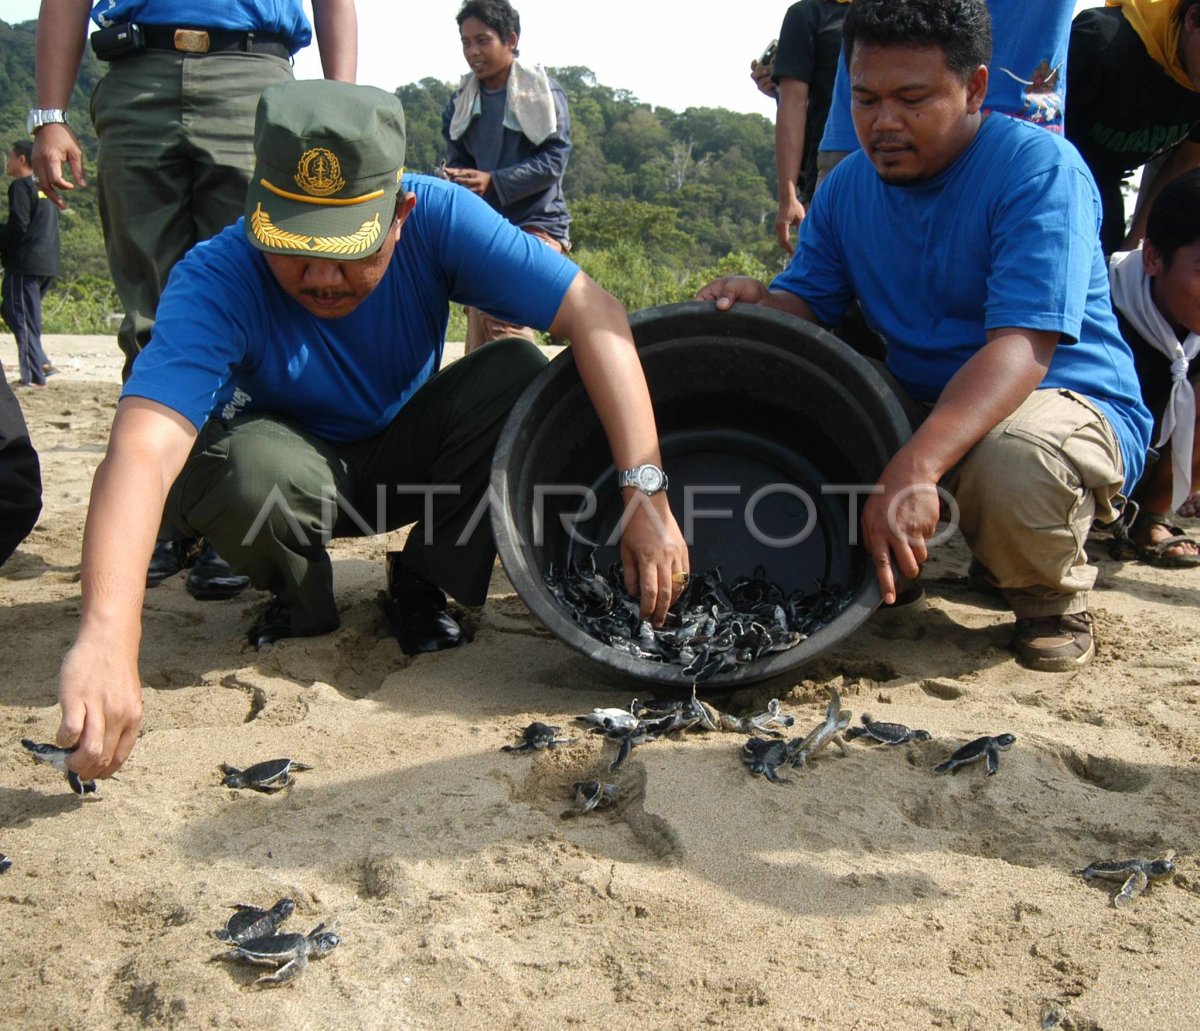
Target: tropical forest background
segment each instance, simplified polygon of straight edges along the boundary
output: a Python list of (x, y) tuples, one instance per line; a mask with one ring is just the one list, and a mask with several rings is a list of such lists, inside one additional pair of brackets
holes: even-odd
[[(564, 184), (572, 217), (573, 259), (631, 310), (686, 299), (715, 275), (737, 273), (768, 278), (782, 266), (783, 255), (774, 242), (775, 181), (773, 125), (763, 116), (709, 108), (691, 108), (681, 113), (643, 103), (627, 91), (598, 83), (589, 68), (549, 68), (568, 94), (574, 144)], [(52, 333), (112, 333), (120, 306), (109, 276), (94, 188), (72, 190), (62, 224), (63, 274), (45, 305), (44, 329)], [(34, 21), (11, 25), (0, 21), (0, 138), (6, 151), (25, 134), (25, 116), (34, 101)], [(455, 85), (429, 78), (395, 89), (405, 108), (408, 136), (407, 168), (430, 173), (445, 159), (440, 115)], [(87, 115), (89, 94), (106, 67), (88, 51), (71, 104), (72, 124), (85, 153), (85, 169), (94, 179), (97, 140)], [(462, 339), (466, 327), (456, 310), (449, 331), (450, 339)], [(0, 220), (7, 218), (7, 188), (0, 192)]]

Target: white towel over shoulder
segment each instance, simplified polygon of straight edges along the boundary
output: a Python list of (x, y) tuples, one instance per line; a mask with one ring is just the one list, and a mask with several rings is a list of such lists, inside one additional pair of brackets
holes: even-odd
[[(536, 147), (557, 131), (557, 116), (548, 76), (543, 67), (536, 64), (527, 68), (514, 61), (508, 78), (504, 127), (523, 133)], [(462, 80), (450, 124), (451, 139), (458, 140), (465, 134), (471, 122), (481, 111), (479, 79), (472, 73), (468, 73)]]
[(1158, 309), (1151, 296), (1150, 277), (1145, 274), (1142, 252), (1115, 252), (1110, 259), (1110, 279), (1114, 304), (1149, 345), (1161, 352), (1170, 363), (1172, 384), (1169, 400), (1162, 418), (1162, 428), (1156, 447), (1171, 442), (1172, 482), (1171, 512), (1177, 509), (1191, 494), (1191, 473), (1196, 414), (1195, 392), (1188, 378), (1190, 363), (1200, 349), (1200, 335), (1192, 333), (1181, 343), (1170, 325)]

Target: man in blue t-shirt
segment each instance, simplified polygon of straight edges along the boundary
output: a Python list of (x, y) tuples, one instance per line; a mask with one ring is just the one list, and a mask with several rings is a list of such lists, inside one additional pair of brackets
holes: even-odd
[[(994, 50), (989, 65), (989, 86), (984, 111), (993, 111), (1028, 121), (1062, 134), (1066, 100), (1066, 62), (1075, 0), (1047, 0), (1033, 5), (1021, 0), (987, 0), (991, 18)], [(851, 114), (851, 94), (846, 61), (839, 59), (832, 102), (818, 150), (819, 181), (842, 158), (859, 147)]]
[(1095, 654), (1087, 598), (1097, 573), (1083, 547), (1093, 519), (1108, 521), (1141, 472), (1151, 430), (1128, 348), (1117, 333), (1098, 236), (1100, 205), (1095, 185), (1074, 148), (1055, 135), (1010, 118), (985, 115), (991, 23), (984, 0), (855, 0), (844, 24), (855, 125), (863, 149), (842, 161), (819, 191), (800, 232), (796, 257), (770, 287), (740, 276), (713, 282), (699, 293), (725, 311), (736, 301), (766, 304), (822, 324), (836, 325), (853, 299), (887, 343), (887, 369), (918, 422), (912, 437), (888, 463), (861, 514), (863, 535), (886, 604), (897, 598), (892, 561), (905, 577), (916, 578), (939, 519), (939, 488), (952, 491), (977, 573), (1002, 590), (1017, 618), (1013, 649), (1026, 667), (1053, 672), (1079, 668)]
[[(141, 711), (137, 661), (144, 574), (161, 511), (180, 532), (206, 536), (238, 571), (275, 596), (248, 634), (253, 645), (334, 630), (339, 622), (326, 543), (330, 537), (380, 533), (414, 523), (402, 551), (388, 556), (389, 611), (402, 648), (410, 654), (457, 646), (464, 636), (447, 609), (445, 590), (467, 605), (483, 605), (496, 554), (485, 506), (493, 449), (511, 406), (546, 360), (527, 340), (501, 340), (438, 372), (450, 301), (474, 304), (573, 340), (582, 377), (623, 474), (651, 466), (665, 487), (653, 411), (623, 307), (572, 264), (504, 220), (477, 196), (437, 179), (403, 175), (405, 132), (400, 101), (382, 90), (325, 81), (301, 81), (268, 87), (259, 104), (255, 134), (256, 165), (243, 220), (192, 250), (172, 272), (150, 345), (140, 356), (119, 403), (107, 455), (97, 470), (84, 540), (81, 626), (60, 674), (60, 745), (80, 744), (71, 765), (83, 777), (110, 775), (126, 759), (136, 736)], [(644, 616), (660, 624), (688, 569), (686, 548), (663, 491), (646, 479), (644, 488), (624, 487), (627, 511), (621, 546), (627, 589), (640, 594)]]

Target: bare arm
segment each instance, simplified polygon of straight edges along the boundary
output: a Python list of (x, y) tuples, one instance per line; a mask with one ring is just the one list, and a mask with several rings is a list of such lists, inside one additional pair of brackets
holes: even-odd
[[(662, 465), (655, 419), (648, 389), (623, 306), (581, 271), (571, 283), (549, 332), (570, 339), (579, 374), (604, 428), (617, 469), (628, 469), (644, 463)], [(633, 506), (622, 536), (621, 550), (626, 589), (632, 594), (640, 594), (642, 614), (660, 625), (674, 596), (682, 589), (672, 581), (672, 574), (689, 570), (687, 548), (663, 491), (649, 498), (630, 487), (623, 490), (627, 510)]]
[(358, 30), (356, 9), (354, 0), (313, 0), (314, 25), (324, 76), (327, 79), (355, 83), (357, 70)]
[(1130, 229), (1120, 250), (1135, 250), (1143, 240), (1150, 208), (1161, 189), (1174, 179), (1195, 168), (1200, 167), (1200, 143), (1184, 139), (1167, 155), (1158, 172), (1149, 183), (1139, 190)]
[(940, 505), (936, 485), (966, 453), (1003, 419), (1012, 413), (1042, 382), (1059, 338), (1058, 333), (1012, 328), (990, 329), (987, 343), (948, 381), (929, 417), (887, 464), (878, 481), (883, 491), (868, 498), (861, 519), (864, 543), (873, 561), (884, 603), (894, 603), (896, 590), (890, 562), (894, 559), (902, 575), (915, 579), (928, 555), (926, 543), (936, 532)]
[(706, 285), (695, 296), (697, 300), (712, 300), (718, 311), (729, 311), (735, 303), (761, 304), (796, 316), (810, 322), (817, 322), (815, 315), (808, 303), (798, 296), (786, 291), (771, 291), (764, 284), (750, 277), (735, 276), (721, 278)]
[(779, 82), (779, 104), (777, 109), (775, 138), (779, 204), (775, 224), (776, 237), (781, 247), (789, 253), (795, 253), (790, 238), (790, 231), (793, 226), (798, 227), (805, 216), (805, 210), (797, 192), (802, 169), (802, 159), (806, 134), (809, 97), (809, 83), (790, 77), (782, 77)]
[(141, 720), (141, 690), (138, 663), (145, 578), (167, 492), (186, 459), (196, 432), (192, 424), (174, 411), (147, 399), (131, 398), (119, 402), (106, 456), (96, 471), (84, 533), (82, 572), (82, 613), (77, 639), (64, 659), (59, 678), (59, 699), (63, 714), (56, 741), (63, 747), (80, 744), (69, 765), (84, 778), (109, 775), (119, 768), (132, 750)]
[[(39, 11), (35, 47), (36, 106), (40, 108), (56, 108), (67, 110), (78, 75), (86, 36), (91, 5), (90, 0), (43, 0)], [(32, 165), (40, 187), (47, 197), (60, 208), (65, 208), (65, 201), (57, 191), (74, 189), (74, 184), (63, 177), (63, 163), (68, 163), (75, 183), (87, 186), (81, 150), (73, 133), (65, 125), (51, 124), (39, 129), (35, 135)]]

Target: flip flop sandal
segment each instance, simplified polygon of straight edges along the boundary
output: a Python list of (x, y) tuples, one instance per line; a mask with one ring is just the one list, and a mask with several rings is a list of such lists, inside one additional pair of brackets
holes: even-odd
[[(1110, 548), (1110, 556), (1117, 560), (1134, 559), (1159, 568), (1192, 568), (1200, 566), (1200, 554), (1166, 554), (1170, 549), (1186, 543), (1200, 546), (1198, 542), (1179, 527), (1171, 524), (1167, 516), (1156, 513), (1141, 512), (1131, 525), (1118, 531)], [(1132, 534), (1149, 526), (1160, 526), (1166, 529), (1171, 536), (1149, 544), (1143, 544), (1133, 539)]]

